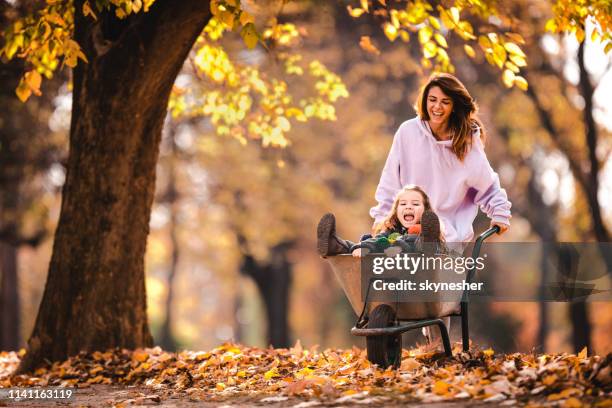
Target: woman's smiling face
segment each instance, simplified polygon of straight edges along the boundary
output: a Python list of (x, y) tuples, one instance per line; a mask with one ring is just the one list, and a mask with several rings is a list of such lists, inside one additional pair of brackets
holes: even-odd
[(421, 218), (424, 211), (424, 202), (423, 197), (419, 191), (405, 191), (398, 196), (398, 204), (396, 214), (399, 221), (405, 228), (418, 224), (420, 224)]
[(430, 122), (437, 125), (447, 124), (454, 106), (451, 98), (442, 91), (440, 87), (434, 86), (429, 89), (427, 99), (427, 110)]

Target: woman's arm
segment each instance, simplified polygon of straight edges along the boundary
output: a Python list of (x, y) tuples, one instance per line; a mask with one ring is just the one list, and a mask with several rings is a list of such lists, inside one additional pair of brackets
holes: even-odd
[(501, 229), (500, 233), (506, 232), (510, 224), (511, 212), (510, 213), (511, 204), (508, 199), (506, 191), (501, 187), (498, 174), (492, 169), (481, 144), (477, 142), (475, 147), (478, 151), (478, 162), (471, 185), (476, 191), (474, 201), (480, 208), (491, 220), (491, 226), (498, 225)]
[(378, 203), (376, 206), (371, 208), (370, 214), (376, 224), (382, 222), (391, 209), (395, 194), (401, 189), (400, 174), (400, 159), (401, 155), (400, 148), (400, 136), (402, 127), (401, 125), (394, 136), (392, 145), (382, 172), (381, 177), (376, 190), (375, 197)]

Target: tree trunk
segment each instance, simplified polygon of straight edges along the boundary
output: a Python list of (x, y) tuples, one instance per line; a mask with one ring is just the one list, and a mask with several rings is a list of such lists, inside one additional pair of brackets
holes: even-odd
[[(569, 315), (572, 326), (572, 340), (575, 352), (578, 353), (586, 346), (592, 354), (591, 343), (591, 326), (589, 318), (588, 307), (587, 303), (583, 301), (576, 301), (572, 300), (569, 304)], [(561, 274), (561, 281), (566, 283), (570, 287), (575, 284), (578, 271), (578, 252), (569, 244), (565, 245), (561, 244), (559, 248), (559, 271)]]
[[(599, 189), (599, 173), (600, 165), (596, 154), (597, 148), (597, 127), (593, 115), (593, 99), (594, 89), (585, 66), (584, 54), (585, 42), (583, 41), (579, 46), (577, 58), (580, 72), (579, 89), (585, 103), (584, 109), (582, 110), (585, 129), (585, 133), (588, 149), (589, 171), (586, 176), (588, 189), (587, 187), (586, 195), (591, 213), (593, 231), (598, 242), (609, 242), (610, 238), (608, 230), (603, 220), (601, 213), (601, 208), (598, 197)], [(601, 254), (606, 258), (605, 254)]]
[(88, 58), (88, 64), (80, 63), (74, 71), (73, 107), (70, 134), (70, 149), (60, 215), (45, 289), (33, 332), (28, 342), (28, 351), (19, 368), (19, 372), (29, 371), (46, 361), (62, 360), (83, 350), (102, 350), (112, 347), (135, 348), (152, 345), (152, 340), (147, 322), (144, 271), (144, 257), (155, 184), (155, 171), (163, 122), (172, 85), (197, 37), (210, 17), (209, 1), (187, 0), (179, 2), (157, 0), (148, 12), (134, 15), (122, 21), (115, 18), (112, 10), (99, 14), (97, 22), (83, 16), (81, 12), (84, 0), (76, 0), (75, 5), (75, 37)]
[(546, 289), (545, 286), (550, 282), (550, 273), (549, 262), (555, 254), (555, 250), (550, 246), (557, 241), (557, 230), (554, 222), (558, 209), (556, 205), (547, 205), (542, 198), (542, 194), (537, 185), (535, 178), (536, 169), (532, 168), (530, 177), (527, 187), (527, 194), (529, 207), (527, 218), (536, 232), (540, 237), (542, 241), (541, 247), (542, 251), (540, 263), (540, 278), (539, 301), (538, 307), (539, 311), (539, 322), (536, 346), (541, 346), (541, 352), (546, 352), (546, 341), (548, 336), (549, 324), (548, 304), (544, 299)]
[(20, 345), (20, 329), (19, 325), (20, 307), (18, 289), (17, 260), (17, 247), (0, 242), (0, 271), (1, 275), (0, 290), (0, 350), (17, 350)]
[(590, 356), (594, 352), (591, 347), (591, 335), (592, 327), (589, 319), (588, 304), (583, 301), (576, 301), (569, 304), (569, 313), (572, 326), (572, 340), (575, 353), (579, 353), (584, 347), (587, 347)]
[(241, 268), (242, 273), (253, 278), (265, 304), (268, 327), (268, 343), (274, 347), (290, 347), (290, 339), (288, 319), (289, 301), (289, 292), (291, 284), (291, 274), (292, 266), (287, 256), (287, 252), (293, 245), (287, 241), (272, 248), (269, 261), (264, 264), (260, 264), (249, 254), (244, 255), (243, 264)]

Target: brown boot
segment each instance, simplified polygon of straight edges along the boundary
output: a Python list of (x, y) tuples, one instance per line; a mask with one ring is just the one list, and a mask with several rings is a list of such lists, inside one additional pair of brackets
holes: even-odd
[(441, 235), (440, 222), (438, 216), (432, 211), (428, 210), (423, 213), (421, 220), (421, 234), (420, 239), (423, 251), (428, 254), (432, 254), (439, 251), (440, 235)]
[(428, 210), (423, 213), (421, 220), (421, 232), (424, 242), (440, 242), (441, 229), (440, 228), (440, 222), (438, 216), (432, 211)]
[(350, 246), (343, 240), (337, 237), (335, 231), (335, 218), (333, 214), (329, 213), (323, 216), (319, 222), (317, 230), (317, 245), (319, 253), (323, 257), (349, 253)]

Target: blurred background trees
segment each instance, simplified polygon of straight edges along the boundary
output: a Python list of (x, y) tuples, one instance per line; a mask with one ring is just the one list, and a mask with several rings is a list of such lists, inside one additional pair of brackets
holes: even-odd
[[(63, 74), (44, 85), (44, 96), (25, 106), (16, 98), (15, 90), (23, 74), (24, 64), (20, 59), (0, 64), (0, 105), (3, 109), (0, 124), (0, 268), (1, 274), (0, 295), (0, 348), (4, 350), (20, 348), (23, 339), (21, 329), (22, 313), (31, 314), (36, 306), (29, 304), (29, 299), (21, 299), (19, 288), (31, 288), (31, 275), (20, 282), (18, 271), (18, 255), (24, 248), (35, 249), (52, 236), (53, 225), (49, 217), (62, 181), (62, 169), (61, 162), (65, 156), (65, 128), (56, 112), (65, 108), (62, 104), (62, 94), (66, 91), (60, 87), (65, 80)], [(14, 7), (3, 0), (0, 4), (0, 26), (4, 27), (31, 11), (34, 2), (24, 0)], [(20, 300), (27, 300), (24, 306)]]
[[(303, 345), (346, 346), (360, 341), (347, 333), (355, 318), (331, 272), (315, 251), (315, 228), (319, 217), (329, 210), (336, 214), (341, 235), (355, 240), (372, 225), (367, 214), (393, 134), (401, 122), (416, 115), (412, 106), (419, 86), (430, 71), (423, 65), (423, 45), (414, 33), (411, 42), (389, 41), (389, 34), (375, 17), (352, 18), (343, 3), (290, 2), (283, 6), (279, 22), (296, 24), (301, 34), (293, 46), (304, 61), (318, 60), (341, 77), (351, 96), (339, 99), (334, 110), (335, 121), (294, 122), (287, 132), (289, 144), (285, 149), (265, 148), (236, 134), (222, 131), (204, 114), (183, 114), (166, 116), (146, 256), (146, 276), (149, 318), (155, 341), (167, 348), (205, 348), (230, 340), (261, 345), (287, 346), (300, 339)], [(502, 238), (507, 241), (609, 241), (611, 171), (608, 158), (611, 146), (610, 100), (604, 95), (611, 85), (609, 57), (603, 52), (606, 42), (592, 41), (587, 27), (586, 43), (579, 44), (570, 36), (545, 33), (543, 27), (552, 15), (549, 3), (516, 1), (501, 10), (516, 17), (514, 31), (522, 36), (528, 65), (520, 70), (530, 83), (527, 92), (503, 86), (498, 66), (488, 64), (482, 52), (471, 58), (461, 42), (449, 41), (447, 50), (457, 74), (476, 98), (489, 131), (488, 155), (514, 205), (512, 230)], [(17, 66), (11, 80), (2, 81), (3, 114), (0, 153), (2, 180), (2, 333), (22, 334), (3, 343), (3, 348), (19, 347), (30, 332), (41, 295), (59, 203), (57, 193), (64, 171), (61, 162), (66, 150), (66, 105), (62, 102), (61, 77), (47, 84), (42, 96), (20, 105), (13, 92), (22, 70)], [(585, 304), (520, 304), (498, 303), (473, 305), (475, 341), (492, 345), (497, 350), (527, 350), (534, 347), (554, 351), (578, 349), (587, 344), (600, 353), (610, 350), (610, 304), (598, 304), (596, 314)], [(278, 50), (244, 49), (241, 39), (227, 35), (219, 40), (230, 59), (286, 80), (290, 85), (297, 79), (286, 70), (287, 59)], [(194, 58), (186, 64), (175, 85), (178, 92), (172, 103), (190, 102), (179, 89), (206, 94), (220, 85), (197, 69)], [(19, 271), (22, 317), (8, 305), (16, 305), (16, 285), (12, 270)], [(525, 276), (509, 276), (509, 284), (520, 285)], [(9, 18), (14, 8), (4, 1), (4, 18)], [(10, 75), (11, 62), (2, 65), (2, 75)], [(548, 273), (545, 262), (532, 276)], [(484, 229), (487, 221), (478, 218), (476, 231)], [(304, 76), (301, 80), (313, 86), (318, 79)], [(308, 98), (306, 85), (295, 96)], [(478, 31), (480, 22), (469, 20)], [(417, 334), (408, 340), (423, 341)], [(12, 329), (19, 320), (20, 331)]]

